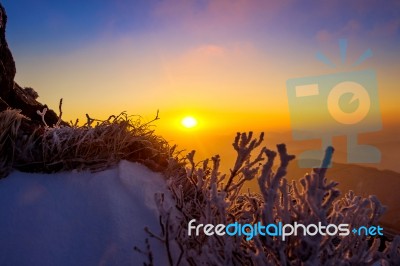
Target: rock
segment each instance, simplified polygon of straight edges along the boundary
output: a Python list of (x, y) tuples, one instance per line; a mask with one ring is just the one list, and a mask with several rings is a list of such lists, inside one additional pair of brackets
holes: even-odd
[[(29, 118), (32, 122), (43, 126), (42, 118), (37, 113), (37, 111), (43, 111), (44, 107), (48, 109), (45, 116), (45, 120), (48, 126), (52, 126), (56, 124), (59, 119), (56, 113), (48, 108), (47, 106), (42, 104), (36, 100), (37, 94), (33, 89), (29, 88), (24, 89), (14, 82), (14, 78), (16, 73), (16, 66), (13, 57), (6, 40), (6, 32), (7, 16), (4, 8), (0, 2), (0, 112), (5, 110), (8, 108), (19, 109), (23, 115)], [(68, 124), (62, 121), (61, 122), (62, 125), (67, 126)]]
[[(37, 111), (42, 112), (44, 108), (47, 108), (47, 111), (45, 115), (45, 120), (48, 126), (52, 126), (56, 124), (59, 120), (58, 116), (54, 111), (50, 109), (45, 105), (42, 104), (35, 99), (28, 93), (16, 83), (14, 83), (13, 93), (14, 91), (11, 108), (12, 107), (16, 109), (22, 110), (22, 114), (28, 117), (33, 121), (35, 121), (43, 125), (41, 118), (37, 113)], [(62, 125), (68, 125), (63, 122)]]
[(25, 87), (24, 90), (28, 95), (29, 96), (35, 100), (40, 96), (38, 94), (33, 88), (29, 87)]
[(0, 2), (0, 59), (1, 63), (0, 68), (0, 96), (4, 101), (8, 103), (11, 97), (13, 89), (14, 83), (14, 78), (16, 73), (16, 69), (14, 60), (11, 52), (8, 46), (5, 36), (6, 29), (7, 17), (5, 10)]

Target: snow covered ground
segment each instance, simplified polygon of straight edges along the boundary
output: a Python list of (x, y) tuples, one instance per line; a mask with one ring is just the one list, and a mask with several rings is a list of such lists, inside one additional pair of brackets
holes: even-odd
[[(53, 174), (30, 174), (14, 171), (5, 179), (0, 180), (0, 265), (143, 265), (142, 261), (146, 260), (145, 256), (133, 250), (135, 245), (145, 250), (145, 239), (148, 235), (143, 230), (146, 225), (154, 232), (159, 233), (160, 229), (157, 210), (154, 199), (154, 193), (163, 191), (171, 204), (170, 195), (162, 176), (149, 170), (143, 165), (123, 161), (115, 168), (97, 173), (81, 172), (68, 172)], [(166, 264), (166, 254), (159, 241), (152, 240), (151, 244), (155, 259), (156, 265)]]

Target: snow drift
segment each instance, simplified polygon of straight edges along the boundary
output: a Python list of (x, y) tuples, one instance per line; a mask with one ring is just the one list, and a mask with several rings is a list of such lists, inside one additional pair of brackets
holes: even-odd
[[(154, 200), (155, 193), (165, 193), (167, 204), (171, 202), (171, 197), (165, 182), (160, 174), (151, 171), (142, 165), (125, 161), (121, 161), (116, 168), (96, 173), (84, 172), (65, 172), (53, 174), (33, 174), (13, 171), (8, 178), (0, 180), (0, 265), (139, 265), (147, 258), (142, 254), (134, 251), (134, 245), (144, 249), (147, 233), (143, 230), (146, 226), (153, 232), (158, 233), (160, 229), (157, 207)], [(152, 250), (157, 252), (154, 257), (156, 265), (162, 265), (167, 259), (160, 242), (150, 241)]]

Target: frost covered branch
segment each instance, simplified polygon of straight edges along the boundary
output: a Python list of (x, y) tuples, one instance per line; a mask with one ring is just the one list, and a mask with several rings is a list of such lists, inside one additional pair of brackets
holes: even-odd
[[(168, 174), (168, 184), (176, 202), (176, 212), (160, 212), (160, 219), (164, 221), (163, 231), (174, 236), (169, 243), (169, 254), (175, 255), (173, 262), (179, 261), (179, 265), (345, 265), (371, 265), (378, 262), (384, 265), (393, 265), (400, 260), (400, 236), (396, 236), (392, 242), (387, 242), (384, 250), (380, 249), (380, 239), (354, 235), (338, 236), (332, 237), (328, 235), (293, 235), (284, 241), (274, 236), (256, 236), (248, 242), (244, 236), (225, 236), (210, 235), (189, 236), (187, 228), (189, 221), (195, 219), (197, 223), (218, 225), (236, 222), (254, 224), (260, 221), (264, 224), (281, 222), (285, 224), (299, 223), (304, 224), (316, 224), (320, 222), (322, 225), (346, 223), (356, 227), (363, 225), (376, 225), (385, 209), (375, 197), (361, 198), (350, 191), (341, 198), (336, 182), (329, 181), (325, 176), (332, 159), (333, 147), (327, 149), (320, 168), (315, 168), (298, 181), (288, 182), (286, 178), (288, 164), (296, 157), (288, 154), (284, 144), (277, 145), (277, 152), (263, 147), (255, 158), (251, 159), (251, 153), (262, 144), (263, 133), (258, 140), (253, 138), (253, 133), (237, 134), (233, 146), (237, 153), (237, 158), (228, 176), (219, 172), (220, 156), (215, 156), (198, 164), (194, 161), (194, 150), (187, 155), (184, 162), (175, 163), (169, 162), (173, 169)], [(241, 190), (243, 183), (256, 178), (259, 182), (260, 193), (245, 193)], [(273, 170), (274, 160), (279, 154), (280, 163), (275, 173)], [(169, 219), (168, 228), (164, 225)]]

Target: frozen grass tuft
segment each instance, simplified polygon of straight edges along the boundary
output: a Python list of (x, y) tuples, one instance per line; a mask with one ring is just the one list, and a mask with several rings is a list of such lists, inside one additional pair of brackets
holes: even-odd
[(0, 112), (0, 178), (7, 176), (12, 168), (13, 161), (14, 157), (15, 145), (15, 141), (18, 135), (22, 120), (27, 118), (21, 115), (19, 110), (10, 109)]
[[(143, 123), (140, 117), (134, 116), (129, 116), (124, 112), (117, 116), (110, 116), (107, 120), (101, 121), (92, 119), (88, 116), (88, 122), (84, 125), (79, 127), (76, 123), (69, 126), (59, 126), (49, 127), (45, 124), (39, 127), (29, 126), (20, 122), (29, 120), (15, 110), (8, 110), (0, 113), (0, 147), (2, 162), (0, 166), (2, 176), (6, 176), (11, 168), (32, 172), (53, 172), (77, 169), (79, 170), (88, 169), (94, 171), (100, 171), (116, 164), (121, 160), (125, 160), (142, 163), (155, 171), (161, 171), (167, 167), (170, 149), (168, 143), (162, 138), (154, 134), (150, 123)], [(46, 110), (37, 114), (44, 116)]]

